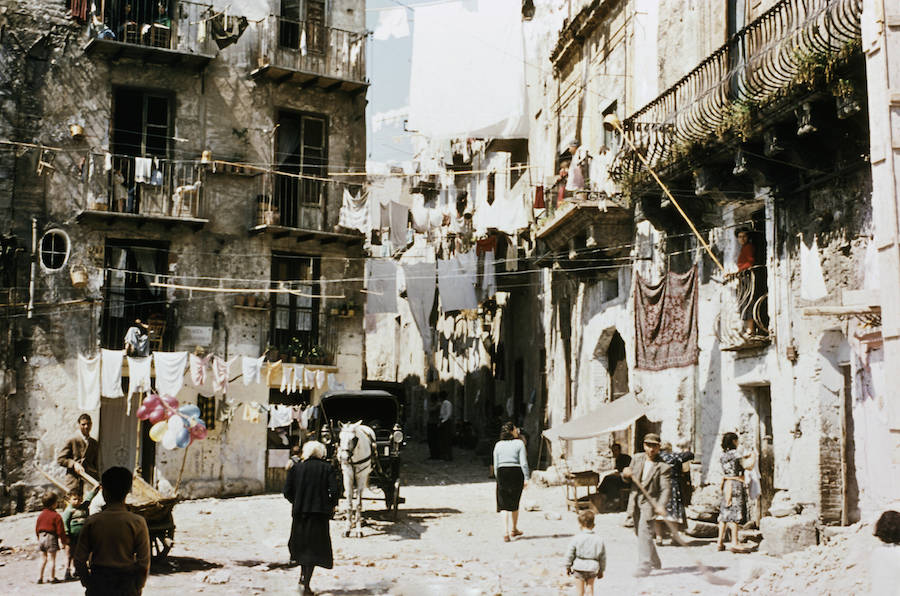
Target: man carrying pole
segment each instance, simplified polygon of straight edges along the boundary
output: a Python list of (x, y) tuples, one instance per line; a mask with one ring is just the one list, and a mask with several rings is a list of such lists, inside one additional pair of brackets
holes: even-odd
[(91, 437), (92, 420), (89, 414), (83, 413), (78, 418), (79, 433), (67, 441), (58, 454), (57, 463), (67, 469), (65, 482), (67, 491), (78, 490), (83, 494), (84, 484), (84, 475), (94, 478), (98, 478), (99, 458), (99, 445), (96, 439)]
[(649, 433), (643, 437), (644, 451), (634, 455), (631, 466), (624, 469), (622, 475), (624, 479), (631, 482), (631, 490), (628, 509), (634, 521), (634, 529), (638, 539), (638, 563), (634, 576), (643, 577), (649, 575), (652, 569), (661, 569), (661, 563), (654, 541), (653, 520), (655, 516), (665, 517), (666, 512), (662, 505), (668, 502), (671, 490), (670, 475), (670, 466), (659, 459), (660, 445), (659, 434)]

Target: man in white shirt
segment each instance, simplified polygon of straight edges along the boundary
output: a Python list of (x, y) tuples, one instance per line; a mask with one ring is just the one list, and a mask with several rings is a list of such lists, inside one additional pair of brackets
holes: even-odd
[(438, 433), (439, 441), (439, 454), (440, 458), (448, 461), (452, 461), (452, 449), (453, 429), (452, 416), (453, 406), (447, 397), (447, 393), (442, 393), (443, 399), (440, 408)]

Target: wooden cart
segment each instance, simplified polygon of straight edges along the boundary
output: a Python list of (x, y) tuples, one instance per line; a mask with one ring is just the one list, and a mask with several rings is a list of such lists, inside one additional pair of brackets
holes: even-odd
[(166, 557), (174, 544), (175, 525), (172, 511), (179, 498), (175, 497), (165, 497), (157, 491), (140, 477), (135, 475), (132, 490), (126, 499), (126, 504), (131, 511), (145, 518), (147, 522), (150, 538), (151, 556), (156, 559), (162, 559)]

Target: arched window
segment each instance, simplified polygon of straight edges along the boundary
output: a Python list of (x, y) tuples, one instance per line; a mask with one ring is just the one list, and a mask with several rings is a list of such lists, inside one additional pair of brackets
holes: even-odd
[(616, 331), (611, 338), (607, 353), (608, 370), (610, 375), (611, 399), (614, 400), (629, 392), (629, 380), (625, 344), (623, 339), (620, 334)]
[(69, 237), (64, 231), (57, 229), (51, 229), (46, 232), (41, 239), (40, 246), (40, 260), (43, 268), (47, 271), (59, 271), (66, 263), (69, 255), (70, 247)]

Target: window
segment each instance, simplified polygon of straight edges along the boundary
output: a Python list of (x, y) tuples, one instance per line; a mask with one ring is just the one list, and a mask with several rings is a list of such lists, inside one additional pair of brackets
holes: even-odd
[(318, 281), (320, 265), (318, 258), (298, 255), (282, 254), (274, 254), (272, 261), (272, 288), (291, 289), (295, 292), (278, 292), (273, 297), (274, 308), (272, 309), (270, 343), (275, 346), (288, 357), (302, 357), (298, 350), (307, 351), (318, 344), (319, 318), (320, 293)]
[(104, 285), (104, 301), (101, 328), (101, 347), (109, 349), (122, 349), (126, 331), (137, 318), (147, 322), (156, 322), (162, 325), (162, 350), (170, 349), (167, 344), (168, 336), (165, 330), (168, 310), (165, 294), (162, 288), (152, 285), (156, 276), (166, 273), (168, 264), (168, 250), (166, 244), (146, 242), (141, 243), (130, 240), (109, 240), (106, 245), (105, 254), (106, 275)]
[(488, 205), (493, 205), (495, 200), (496, 184), (496, 172), (489, 172), (487, 179), (487, 196), (486, 200)]
[(115, 91), (112, 136), (112, 152), (119, 155), (167, 157), (170, 147), (171, 131), (171, 99), (168, 95), (131, 88), (117, 88)]
[(306, 22), (307, 44), (308, 52), (314, 54), (324, 54), (326, 46), (325, 9), (325, 4), (324, 0), (307, 0), (306, 5)]
[[(619, 133), (615, 130), (608, 130), (603, 126), (603, 145), (610, 151), (614, 153), (617, 150), (619, 142)], [(617, 115), (617, 101), (613, 101), (602, 113), (604, 119), (609, 115)]]
[(610, 380), (610, 397), (613, 401), (629, 392), (629, 383), (628, 370), (626, 358), (626, 347), (623, 339), (620, 334), (616, 331), (613, 335), (607, 350), (607, 361)]
[(309, 54), (324, 55), (327, 43), (326, 31), (325, 4), (324, 0), (306, 0), (302, 3), (298, 0), (282, 0), (281, 7), (280, 37), (279, 42), (281, 46), (303, 51)]
[(40, 247), (40, 252), (41, 264), (46, 271), (57, 271), (63, 267), (67, 261), (69, 254), (70, 245), (68, 236), (64, 231), (57, 229), (46, 231), (41, 240)]
[(200, 410), (200, 418), (205, 422), (207, 430), (211, 430), (215, 428), (216, 414), (216, 402), (215, 395), (208, 397), (198, 394), (197, 399), (197, 405)]
[[(277, 170), (283, 172), (325, 178), (327, 174), (327, 120), (324, 116), (286, 112), (279, 112), (278, 117), (278, 125), (275, 152)], [(300, 222), (299, 209), (301, 205), (322, 206), (326, 188), (321, 180), (283, 176), (277, 176), (276, 190), (276, 201), (280, 204), (282, 225), (297, 227)]]

